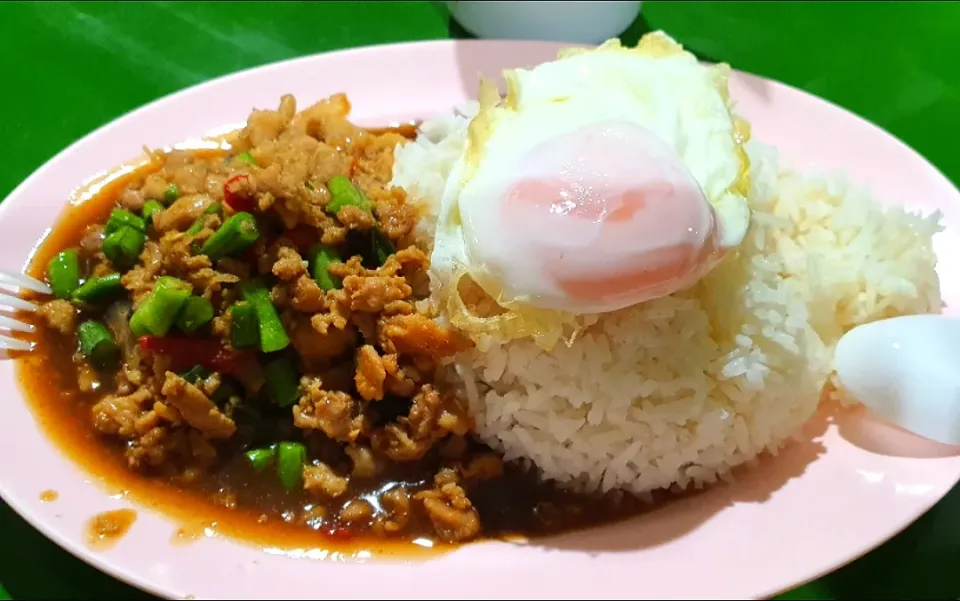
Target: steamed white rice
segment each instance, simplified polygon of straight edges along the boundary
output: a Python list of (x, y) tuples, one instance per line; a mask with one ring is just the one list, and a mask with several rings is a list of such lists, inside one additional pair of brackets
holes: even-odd
[[(832, 373), (833, 349), (842, 333), (856, 324), (894, 315), (940, 311), (940, 297), (931, 238), (939, 229), (939, 214), (924, 218), (898, 209), (883, 210), (869, 194), (838, 176), (805, 175), (779, 169), (775, 149), (750, 142), (752, 226), (737, 256), (732, 256), (693, 289), (600, 317), (583, 338), (545, 354), (533, 341), (523, 340), (501, 344), (487, 340), (458, 357), (452, 369), (475, 417), (480, 438), (509, 458), (533, 462), (547, 477), (583, 490), (627, 489), (636, 493), (708, 483), (766, 451), (774, 451), (795, 435), (816, 410), (823, 385)], [(445, 180), (463, 144), (467, 118), (463, 114), (440, 117), (424, 124), (420, 139), (397, 150), (393, 184), (404, 187), (412, 199), (435, 209), (440, 202)], [(434, 224), (429, 211), (419, 230), (428, 246)]]

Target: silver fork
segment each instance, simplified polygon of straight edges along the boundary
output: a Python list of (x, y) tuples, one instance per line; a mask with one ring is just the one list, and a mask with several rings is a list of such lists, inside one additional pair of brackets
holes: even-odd
[[(33, 312), (38, 309), (37, 305), (18, 296), (22, 290), (28, 290), (44, 294), (51, 294), (52, 291), (48, 285), (30, 276), (0, 271), (0, 301), (0, 311), (11, 314), (13, 310), (24, 310)], [(35, 332), (35, 327), (7, 315), (0, 314), (0, 350), (30, 351), (34, 346), (32, 342), (14, 338), (5, 332)], [(13, 289), (12, 294), (8, 289)]]

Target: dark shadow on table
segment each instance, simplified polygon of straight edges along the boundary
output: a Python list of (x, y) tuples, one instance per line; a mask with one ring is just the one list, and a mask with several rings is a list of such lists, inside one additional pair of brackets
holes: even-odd
[[(448, 24), (448, 34), (450, 38), (458, 40), (463, 39), (476, 39), (476, 37), (465, 29), (456, 21), (450, 16)], [(441, 10), (447, 12), (445, 6)], [(434, 2), (434, 4), (443, 4), (439, 2)]]

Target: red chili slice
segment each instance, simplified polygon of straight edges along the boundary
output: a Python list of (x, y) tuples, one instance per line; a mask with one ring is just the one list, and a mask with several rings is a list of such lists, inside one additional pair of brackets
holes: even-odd
[(170, 357), (172, 371), (182, 371), (198, 365), (226, 374), (233, 374), (251, 368), (256, 359), (249, 351), (232, 351), (221, 346), (218, 339), (177, 337), (175, 336), (161, 337), (146, 335), (138, 339), (139, 346), (145, 351)]
[(354, 536), (353, 532), (349, 528), (341, 526), (337, 526), (329, 529), (325, 532), (326, 535), (329, 539), (340, 542), (345, 542), (351, 540)]
[(239, 174), (229, 179), (224, 185), (224, 202), (235, 211), (242, 211), (249, 212), (253, 211), (256, 207), (255, 199), (244, 188), (244, 184), (250, 180), (247, 174)]

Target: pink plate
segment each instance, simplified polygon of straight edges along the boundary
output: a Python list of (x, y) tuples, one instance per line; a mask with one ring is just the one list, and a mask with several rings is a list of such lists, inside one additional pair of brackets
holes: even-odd
[[(960, 479), (960, 454), (873, 421), (862, 410), (810, 424), (810, 438), (739, 476), (735, 484), (717, 486), (700, 495), (671, 503), (629, 522), (528, 544), (482, 543), (420, 561), (323, 561), (308, 551), (293, 557), (214, 537), (186, 546), (169, 544), (177, 524), (145, 509), (129, 533), (112, 550), (96, 553), (83, 544), (83, 524), (94, 514), (130, 504), (107, 493), (45, 438), (21, 397), (11, 361), (0, 362), (0, 391), (5, 398), (0, 456), (31, 459), (0, 462), (1, 496), (32, 524), (67, 550), (120, 579), (164, 597), (279, 599), (409, 598), (414, 599), (493, 598), (745, 598), (769, 596), (835, 569), (893, 536), (937, 502)], [(143, 146), (162, 147), (243, 121), (252, 107), (273, 108), (283, 93), (292, 92), (303, 104), (337, 92), (348, 91), (357, 120), (374, 125), (445, 112), (473, 95), (478, 73), (497, 74), (504, 67), (528, 66), (555, 57), (555, 44), (494, 41), (440, 41), (367, 48), (292, 60), (218, 79), (167, 97), (123, 117), (75, 143), (28, 178), (0, 207), (0, 269), (18, 270), (78, 184), (137, 155)], [(836, 106), (779, 83), (735, 72), (731, 80), (732, 94), (760, 141), (776, 144), (789, 165), (845, 169), (885, 199), (927, 211), (943, 210), (946, 229), (936, 241), (944, 297), (949, 306), (960, 300), (959, 238), (960, 194), (934, 167), (892, 136)], [(41, 504), (40, 493), (47, 488), (59, 491), (59, 502)]]

